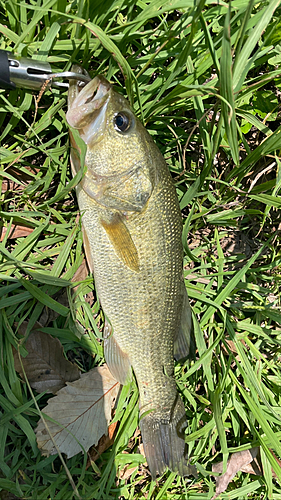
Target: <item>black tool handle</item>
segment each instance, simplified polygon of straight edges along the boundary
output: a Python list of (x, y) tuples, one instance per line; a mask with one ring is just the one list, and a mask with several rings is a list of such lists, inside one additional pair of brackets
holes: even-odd
[(3, 50), (0, 50), (0, 88), (8, 89), (12, 89), (16, 88), (15, 84), (10, 80), (10, 72), (9, 67), (8, 52)]

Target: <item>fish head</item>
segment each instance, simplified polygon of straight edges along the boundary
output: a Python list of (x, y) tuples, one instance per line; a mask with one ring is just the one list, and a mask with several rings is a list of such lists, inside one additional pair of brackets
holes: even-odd
[[(140, 211), (151, 194), (156, 181), (157, 173), (155, 157), (162, 158), (157, 147), (141, 123), (134, 114), (127, 100), (113, 89), (112, 85), (102, 76), (98, 76), (82, 87), (75, 81), (70, 82), (69, 95), (69, 107), (66, 117), (70, 126), (78, 130), (80, 136), (87, 145), (87, 151), (85, 159), (87, 170), (88, 181), (83, 184), (97, 201), (108, 200), (103, 194), (120, 192), (113, 196), (121, 199), (122, 190), (134, 192), (130, 198), (138, 196), (141, 202), (137, 201), (136, 210)], [(123, 205), (129, 210), (133, 210), (132, 201), (126, 204), (124, 199)], [(90, 178), (96, 180), (96, 187), (90, 187)], [(77, 67), (73, 68), (77, 73)], [(114, 205), (112, 208), (119, 208)]]
[[(70, 82), (68, 99), (68, 111), (66, 117), (69, 124), (71, 126), (79, 131), (80, 136), (88, 146), (100, 141), (104, 134), (106, 123), (105, 118), (111, 91), (111, 86), (103, 76), (97, 76), (86, 85), (81, 86), (80, 82), (72, 81)], [(77, 71), (77, 67), (75, 67), (76, 73)]]

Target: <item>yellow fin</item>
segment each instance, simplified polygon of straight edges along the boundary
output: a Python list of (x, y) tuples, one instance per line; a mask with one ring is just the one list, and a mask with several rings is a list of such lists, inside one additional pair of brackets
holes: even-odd
[(102, 220), (101, 219), (101, 223), (106, 232), (109, 239), (112, 244), (117, 255), (123, 262), (127, 267), (136, 272), (140, 272), (139, 263), (139, 258), (138, 253), (129, 231), (127, 227), (119, 214), (115, 214), (111, 221), (109, 222)]

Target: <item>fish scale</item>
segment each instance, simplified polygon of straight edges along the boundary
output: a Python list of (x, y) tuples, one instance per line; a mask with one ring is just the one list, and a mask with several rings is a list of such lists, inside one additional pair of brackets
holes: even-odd
[[(115, 91), (103, 77), (97, 77), (80, 91), (77, 82), (70, 82), (68, 120), (69, 124), (77, 129), (87, 145), (86, 162), (87, 172), (77, 189), (77, 196), (85, 235), (84, 242), (87, 257), (91, 264), (97, 291), (106, 319), (104, 334), (105, 359), (113, 375), (123, 384), (128, 382), (134, 371), (139, 389), (140, 424), (145, 453), (152, 476), (163, 473), (167, 467), (183, 476), (193, 471), (185, 457), (184, 429), (186, 425), (185, 409), (174, 380), (174, 353), (177, 359), (188, 355), (191, 321), (190, 309), (183, 280), (182, 261), (183, 254), (181, 238), (182, 226), (180, 211), (176, 193), (169, 170), (159, 150), (145, 129), (133, 114), (127, 101)], [(79, 159), (73, 150), (72, 155), (72, 167), (75, 174), (79, 168)], [(123, 124), (129, 124), (127, 130), (117, 129)], [(76, 67), (72, 71), (83, 71)], [(72, 138), (72, 146), (77, 148)]]

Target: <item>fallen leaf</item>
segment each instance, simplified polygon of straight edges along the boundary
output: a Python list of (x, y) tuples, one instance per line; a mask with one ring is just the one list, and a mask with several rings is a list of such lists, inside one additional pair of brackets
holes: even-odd
[[(273, 451), (273, 450), (269, 448), (269, 450), (277, 463), (278, 463), (278, 464), (281, 469), (281, 460), (277, 457), (276, 456)], [(272, 467), (272, 475), (273, 477), (278, 479), (278, 477), (276, 473), (273, 469)]]
[(123, 469), (119, 471), (118, 476), (119, 479), (123, 480), (127, 480), (133, 473), (135, 471), (138, 469), (138, 466), (134, 466), (126, 465)]
[[(69, 459), (84, 450), (87, 452), (92, 445), (96, 445), (104, 434), (107, 434), (109, 422), (111, 418), (111, 411), (118, 394), (121, 385), (114, 379), (106, 365), (101, 367), (97, 367), (82, 375), (80, 379), (71, 383), (67, 383), (67, 386), (60, 390), (56, 396), (48, 401), (48, 405), (43, 410), (44, 414), (49, 416), (53, 421), (47, 420), (47, 424), (50, 432), (53, 437), (60, 452), (65, 453)], [(43, 454), (47, 456), (57, 453), (52, 441), (44, 424), (41, 418), (36, 431), (37, 443)]]
[[(84, 258), (82, 262), (72, 279), (72, 282), (81, 282), (91, 275), (91, 271), (90, 270), (86, 259)], [(93, 290), (88, 290), (86, 295), (84, 298), (86, 302), (92, 306), (96, 300), (96, 296)], [(73, 287), (73, 292), (75, 295), (78, 289), (79, 289), (79, 285)]]
[[(7, 238), (12, 239), (14, 239), (27, 236), (35, 230), (32, 228), (20, 225), (12, 224), (8, 235)], [(3, 226), (0, 239), (1, 243), (3, 241), (5, 237), (7, 232), (7, 228)]]
[(115, 422), (109, 425), (107, 434), (105, 434), (99, 439), (98, 444), (97, 446), (93, 446), (89, 449), (88, 456), (88, 460), (86, 466), (86, 471), (90, 466), (90, 465), (98, 459), (102, 453), (110, 447), (114, 442), (118, 427), (119, 422)]
[(70, 382), (79, 379), (80, 373), (78, 367), (66, 359), (63, 354), (63, 347), (59, 340), (45, 333), (38, 331), (32, 331), (29, 336), (25, 344), (28, 354), (25, 358), (21, 358), (22, 364), (22, 366), (17, 352), (14, 349), (14, 356), (15, 368), (24, 380), (23, 367), (30, 384), (37, 392), (44, 392), (56, 394), (65, 384), (68, 380)]
[[(227, 489), (228, 485), (236, 475), (238, 471), (249, 471), (248, 467), (254, 460), (255, 467), (262, 475), (261, 469), (258, 463), (257, 458), (259, 454), (259, 447), (254, 447), (254, 448), (240, 452), (235, 453), (231, 455), (230, 460), (228, 460), (226, 472), (220, 476), (216, 476), (216, 492), (211, 500), (214, 500), (222, 493)], [(212, 471), (220, 473), (223, 471), (223, 461), (213, 465)], [(254, 467), (250, 469), (255, 470)]]
[[(86, 259), (84, 258), (81, 264), (73, 276), (72, 281), (73, 282), (78, 282), (83, 281), (88, 277), (90, 272), (88, 266)], [(78, 287), (74, 287), (75, 290)]]

